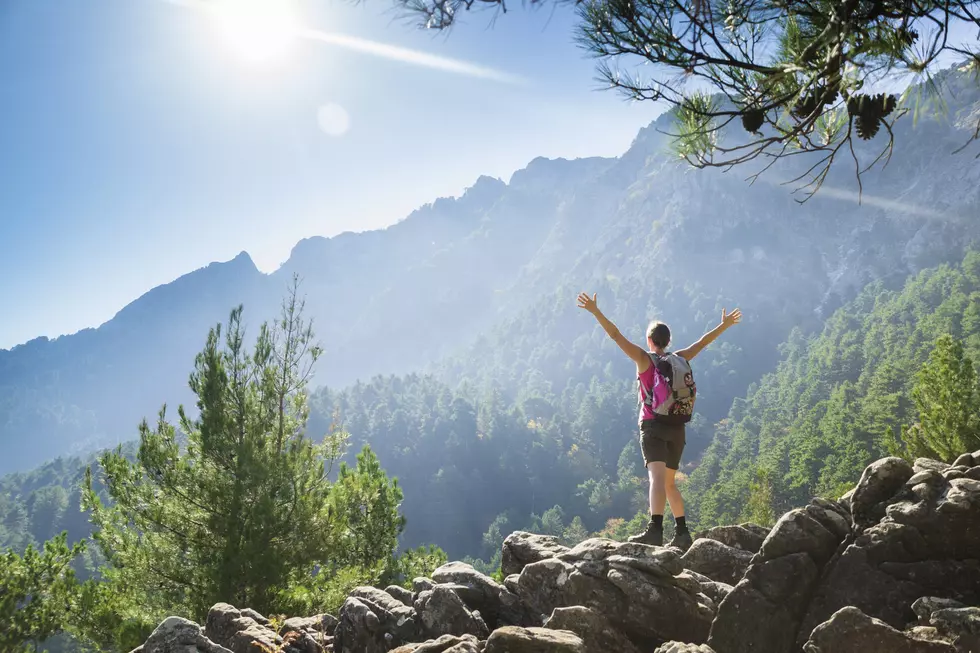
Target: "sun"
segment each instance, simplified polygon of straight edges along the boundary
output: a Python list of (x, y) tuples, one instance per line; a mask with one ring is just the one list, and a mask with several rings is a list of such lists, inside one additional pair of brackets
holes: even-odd
[(298, 32), (298, 25), (292, 2), (288, 0), (213, 0), (208, 6), (221, 39), (234, 55), (251, 64), (262, 65), (283, 60), (292, 51)]

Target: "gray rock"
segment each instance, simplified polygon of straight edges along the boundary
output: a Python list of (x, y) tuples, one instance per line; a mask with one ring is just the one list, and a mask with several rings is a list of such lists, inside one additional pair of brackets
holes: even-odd
[(746, 578), (738, 583), (719, 606), (717, 616), (711, 626), (708, 644), (717, 653), (785, 653), (790, 650), (795, 639), (798, 615), (785, 604), (772, 602), (764, 596)]
[(906, 485), (913, 486), (923, 483), (933, 484), (939, 486), (945, 486), (946, 482), (942, 474), (934, 470), (928, 469), (916, 473), (906, 481)]
[(980, 652), (980, 607), (949, 607), (934, 611), (930, 617), (930, 623), (944, 636), (951, 639), (959, 653), (975, 653)]
[(555, 630), (537, 627), (525, 628), (507, 626), (496, 630), (490, 636), (486, 643), (484, 653), (588, 653), (581, 638), (569, 631)]
[(602, 538), (593, 538), (581, 542), (571, 549), (557, 556), (558, 560), (569, 561), (603, 561), (613, 556), (618, 556), (620, 561), (630, 559), (635, 568), (650, 568), (655, 567), (670, 575), (680, 574), (684, 567), (679, 554), (672, 549), (627, 542), (619, 542)]
[(789, 607), (796, 613), (804, 609), (809, 599), (809, 591), (815, 584), (818, 578), (819, 569), (808, 554), (801, 552), (770, 560), (760, 561), (751, 565), (744, 578), (769, 601)]
[(282, 631), (291, 630), (322, 633), (328, 635), (332, 635), (338, 623), (337, 617), (325, 613), (305, 618), (297, 617), (289, 618), (284, 622)]
[(752, 552), (732, 547), (714, 539), (698, 538), (681, 558), (685, 568), (695, 571), (715, 581), (733, 585), (737, 583), (744, 574), (753, 556)]
[(393, 650), (389, 653), (480, 653), (482, 649), (477, 639), (471, 635), (464, 635), (460, 637), (449, 635), (445, 635), (435, 639), (421, 643), (404, 645)]
[(895, 629), (881, 621), (870, 617), (856, 608), (848, 606), (833, 614), (832, 618), (816, 627), (803, 648), (805, 653), (867, 653), (873, 651), (879, 651), (891, 653), (955, 653), (955, 649), (947, 643), (918, 639)]
[(241, 615), (252, 619), (260, 625), (265, 626), (271, 626), (270, 622), (267, 618), (256, 611), (250, 608), (245, 608), (241, 610)]
[[(583, 606), (603, 615), (637, 646), (651, 647), (665, 640), (687, 641), (701, 644), (706, 638), (714, 612), (711, 601), (702, 595), (700, 584), (692, 577), (682, 576), (683, 567), (676, 553), (658, 547), (594, 539), (579, 544), (571, 550), (556, 557), (527, 565), (519, 576), (517, 592), (538, 614), (549, 615), (558, 607)], [(675, 577), (666, 572), (679, 572)]]
[(940, 473), (944, 472), (949, 469), (951, 465), (928, 458), (920, 457), (915, 460), (912, 466), (913, 472), (918, 472), (926, 470), (933, 470)]
[(711, 647), (705, 644), (698, 645), (679, 642), (666, 642), (656, 649), (653, 653), (716, 653)]
[(811, 556), (817, 565), (821, 566), (828, 561), (835, 551), (841, 538), (826, 528), (803, 509), (795, 509), (782, 516), (764, 541), (759, 554), (764, 561), (795, 553), (804, 552)]
[(353, 589), (348, 596), (367, 600), (371, 602), (375, 605), (395, 615), (400, 616), (410, 614), (411, 610), (411, 606), (405, 604), (387, 592), (370, 586), (360, 586)]
[(386, 639), (381, 620), (370, 606), (368, 601), (363, 601), (355, 597), (351, 597), (346, 600), (339, 613), (339, 622), (336, 628), (333, 644), (333, 653), (386, 653), (390, 648)]
[(437, 585), (432, 589), (420, 593), (413, 604), (424, 634), (432, 638), (447, 635), (461, 636), (468, 634), (473, 635), (480, 639), (485, 639), (490, 632), (480, 615), (470, 611), (455, 592), (444, 585)]
[(933, 613), (939, 610), (950, 608), (959, 608), (964, 607), (963, 604), (952, 599), (937, 597), (921, 597), (912, 604), (912, 609), (918, 618), (920, 623), (924, 625), (928, 624)]
[(963, 466), (969, 468), (974, 466), (980, 464), (980, 461), (977, 461), (971, 453), (965, 453), (956, 458), (953, 464), (953, 467)]
[(739, 525), (714, 527), (703, 532), (697, 537), (714, 540), (731, 547), (752, 553), (758, 552), (765, 538), (770, 530), (754, 524), (743, 524)]
[(413, 595), (412, 591), (397, 585), (390, 585), (383, 590), (397, 600), (407, 606), (411, 606), (413, 603)]
[(562, 608), (556, 608), (544, 625), (545, 628), (569, 631), (574, 633), (580, 637), (585, 645), (586, 653), (640, 653), (638, 649), (607, 620), (603, 615), (582, 606), (574, 606)]
[(517, 531), (508, 536), (503, 542), (502, 551), (501, 569), (504, 576), (520, 573), (527, 564), (553, 557), (568, 550), (568, 548), (560, 544), (556, 537), (533, 534), (521, 531)]
[(444, 565), (434, 571), (432, 575), (436, 582), (444, 584), (452, 584), (454, 589), (469, 608), (480, 612), (491, 631), (503, 625), (536, 626), (541, 624), (539, 615), (528, 606), (518, 595), (489, 577), (477, 571), (470, 565), (459, 562), (453, 562)]
[(805, 507), (806, 512), (829, 531), (835, 535), (838, 540), (844, 539), (851, 532), (851, 522), (850, 515), (840, 504), (817, 497), (811, 500), (809, 505)]
[(898, 492), (915, 472), (911, 466), (903, 458), (889, 457), (874, 462), (865, 469), (855, 489), (850, 502), (850, 511), (855, 525), (862, 528), (878, 521), (883, 515), (883, 510), (880, 505)]
[(423, 577), (418, 577), (413, 580), (413, 593), (417, 595), (423, 591), (430, 590), (437, 584), (431, 579)]
[[(802, 508), (785, 514), (772, 529), (742, 579), (721, 602), (711, 628), (708, 644), (720, 653), (784, 653), (792, 648), (811, 593), (817, 584), (821, 567), (834, 554), (839, 538)], [(837, 513), (832, 507), (815, 506), (814, 509)]]
[(152, 633), (140, 649), (142, 653), (232, 653), (227, 649), (213, 642), (204, 635), (200, 626), (183, 618), (172, 616), (164, 620)]
[(207, 616), (204, 634), (210, 640), (230, 650), (234, 653), (254, 653), (258, 645), (274, 648), (278, 647), (282, 642), (282, 638), (269, 628), (257, 622), (251, 615), (259, 615), (253, 611), (241, 611), (226, 603), (218, 603), (211, 608)]

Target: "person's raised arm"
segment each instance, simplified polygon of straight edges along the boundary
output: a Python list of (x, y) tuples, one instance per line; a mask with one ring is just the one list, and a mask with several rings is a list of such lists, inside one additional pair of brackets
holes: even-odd
[(583, 292), (578, 297), (578, 307), (588, 311), (593, 315), (608, 335), (636, 365), (639, 373), (646, 371), (651, 363), (648, 353), (642, 348), (633, 343), (623, 336), (619, 330), (598, 308), (595, 294), (590, 298), (588, 294)]
[(696, 356), (706, 347), (731, 326), (740, 322), (741, 316), (740, 309), (736, 308), (732, 313), (729, 313), (723, 308), (722, 320), (719, 325), (701, 337), (697, 342), (686, 348), (675, 353), (688, 361)]

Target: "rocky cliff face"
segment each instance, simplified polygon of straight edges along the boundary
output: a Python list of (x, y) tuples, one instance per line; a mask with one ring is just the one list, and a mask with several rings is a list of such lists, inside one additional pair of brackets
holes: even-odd
[(503, 543), (503, 585), (457, 561), (443, 566), (429, 578), (416, 578), (413, 589), (364, 587), (353, 590), (336, 618), (326, 615), (286, 620), (277, 631), (263, 616), (221, 603), (213, 607), (204, 627), (171, 616), (133, 653), (252, 653), (261, 649), (294, 653), (634, 653), (894, 653), (979, 653), (980, 643), (980, 451), (964, 454), (951, 465), (920, 458), (912, 465), (898, 458), (881, 459), (868, 467), (855, 487), (837, 501), (817, 499), (782, 516), (771, 529), (745, 523), (702, 532), (688, 551), (591, 538), (568, 549), (551, 537), (515, 532)]

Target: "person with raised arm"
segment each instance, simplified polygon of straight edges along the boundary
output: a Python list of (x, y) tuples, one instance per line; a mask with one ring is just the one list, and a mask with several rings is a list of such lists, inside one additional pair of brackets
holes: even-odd
[(675, 536), (668, 545), (686, 551), (693, 541), (686, 524), (683, 498), (675, 483), (675, 475), (679, 467), (686, 440), (685, 429), (693, 414), (696, 392), (690, 361), (726, 330), (741, 321), (741, 312), (737, 308), (729, 314), (724, 308), (720, 324), (705, 334), (694, 344), (675, 352), (667, 351), (672, 336), (667, 325), (659, 321), (651, 322), (647, 330), (647, 349), (643, 348), (628, 340), (598, 308), (596, 294), (580, 293), (577, 305), (593, 315), (608, 335), (636, 365), (638, 391), (640, 445), (649, 480), (649, 507), (650, 521), (644, 533), (630, 537), (628, 541), (663, 546), (663, 522), (665, 507), (669, 503), (675, 522)]

